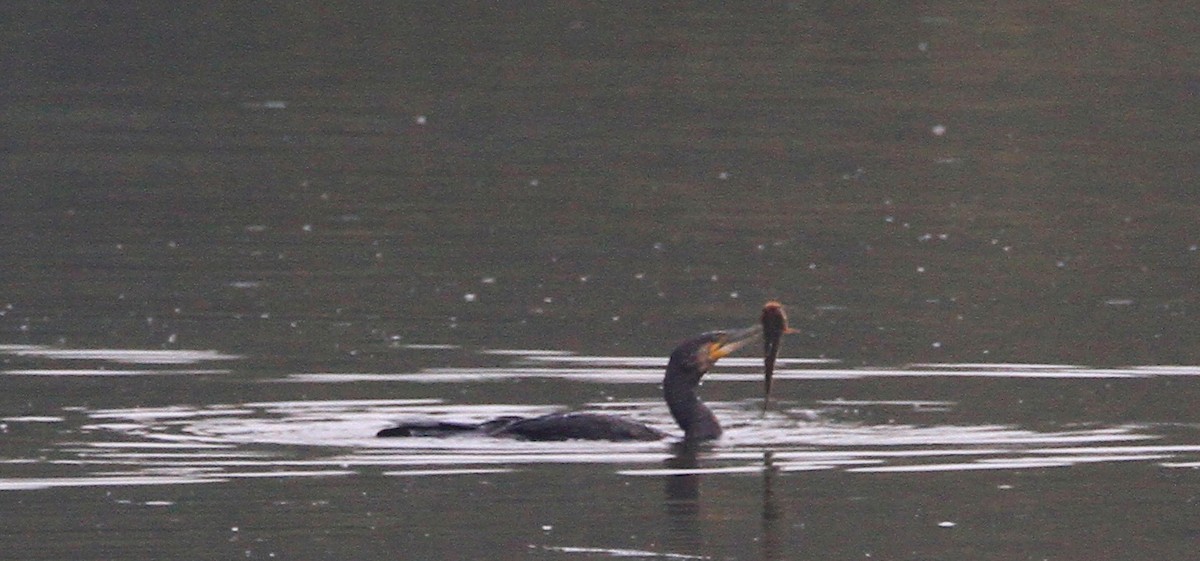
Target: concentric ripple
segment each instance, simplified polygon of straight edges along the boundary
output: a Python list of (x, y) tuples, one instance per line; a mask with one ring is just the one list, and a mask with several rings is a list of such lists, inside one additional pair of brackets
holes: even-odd
[[(1162, 469), (1200, 466), (1200, 441), (1194, 427), (1143, 422), (1079, 423), (962, 422), (961, 402), (941, 399), (843, 399), (782, 402), (765, 414), (758, 399), (709, 402), (727, 430), (722, 439), (700, 449), (694, 468), (664, 468), (676, 453), (671, 441), (645, 443), (573, 442), (541, 443), (479, 437), (378, 439), (375, 432), (401, 419), (480, 421), (499, 415), (537, 415), (559, 410), (555, 404), (454, 403), (442, 398), (260, 401), (123, 408), (71, 408), (5, 417), (5, 425), (61, 426), (66, 436), (39, 457), (0, 458), (12, 476), (0, 478), (0, 490), (23, 490), (73, 486), (169, 485), (223, 482), (243, 478), (471, 476), (519, 471), (535, 464), (597, 464), (629, 477), (695, 474), (732, 475), (776, 471), (842, 470), (858, 474), (1041, 469), (1132, 461)], [(510, 361), (508, 366), (480, 368), (450, 366), (406, 372), (325, 372), (293, 373), (247, 383), (343, 384), (361, 382), (444, 386), (447, 397), (466, 385), (540, 379), (569, 384), (658, 384), (661, 380), (662, 358), (585, 356), (549, 351), (484, 350), (486, 354)], [(846, 369), (829, 360), (781, 360), (776, 378), (801, 384), (806, 380), (873, 380), (907, 377), (1055, 378), (1083, 385), (1116, 378), (1132, 379), (1199, 375), (1198, 367), (1140, 367), (1105, 369), (1052, 365), (924, 364), (894, 369)], [(0, 351), (42, 361), (19, 370), (55, 372), (63, 361), (98, 360), (134, 365), (131, 370), (187, 375), (198, 362), (237, 360), (235, 356), (206, 351), (143, 353), (128, 351), (73, 351), (8, 346)], [(669, 432), (678, 432), (663, 403), (651, 398), (586, 404), (585, 409), (620, 414)], [(753, 359), (727, 360), (706, 379), (713, 383), (760, 383), (760, 362)], [(102, 368), (94, 376), (112, 375)]]

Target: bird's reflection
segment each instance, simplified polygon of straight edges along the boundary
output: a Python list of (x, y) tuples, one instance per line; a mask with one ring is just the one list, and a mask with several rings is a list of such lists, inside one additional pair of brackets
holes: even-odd
[[(668, 505), (689, 505), (692, 513), (698, 506), (700, 476), (694, 473), (682, 473), (680, 474), (668, 475), (665, 481)], [(699, 445), (691, 441), (683, 441), (673, 445), (673, 456), (664, 461), (668, 468), (674, 470), (695, 470), (698, 466), (698, 459)]]
[[(667, 474), (664, 479), (666, 513), (668, 518), (668, 535), (666, 541), (671, 550), (699, 552), (703, 550), (703, 534), (701, 525), (700, 483), (701, 475), (694, 473)], [(673, 470), (695, 470), (698, 466), (698, 444), (691, 441), (682, 441), (673, 445), (673, 455), (665, 461), (667, 468)]]
[[(664, 478), (665, 507), (669, 522), (669, 534), (666, 541), (671, 550), (703, 553), (706, 549), (703, 527), (703, 506), (700, 495), (702, 475), (694, 472), (700, 467), (700, 454), (704, 445), (681, 442), (674, 446), (672, 456), (665, 461), (667, 468), (684, 472), (667, 474)], [(784, 513), (775, 499), (774, 486), (778, 470), (774, 464), (773, 451), (764, 451), (761, 501), (762, 543), (762, 559), (769, 560), (782, 559), (785, 553), (780, 528), (785, 524)]]

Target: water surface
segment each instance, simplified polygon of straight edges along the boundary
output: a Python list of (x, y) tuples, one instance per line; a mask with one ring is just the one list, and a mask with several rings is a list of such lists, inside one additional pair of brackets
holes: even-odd
[[(493, 546), (504, 535), (508, 555), (664, 558), (742, 558), (747, 539), (763, 550), (754, 557), (787, 558), (847, 550), (847, 511), (865, 523), (942, 543), (948, 532), (987, 542), (1008, 531), (1041, 532), (1050, 539), (1065, 539), (1075, 529), (1046, 527), (1045, 493), (1051, 490), (1090, 508), (1150, 508), (1146, 493), (1163, 493), (1155, 502), (1179, 500), (1181, 509), (1165, 522), (1187, 526), (1196, 521), (1179, 490), (1191, 489), (1200, 460), (1200, 424), (1156, 418), (1131, 405), (1100, 408), (1084, 396), (1138, 393), (1156, 400), (1195, 398), (1173, 395), (1200, 373), (1200, 367), (1091, 368), (1046, 364), (915, 364), (900, 368), (851, 368), (829, 359), (782, 359), (777, 371), (779, 395), (769, 411), (762, 412), (760, 359), (727, 358), (707, 377), (704, 392), (727, 431), (720, 441), (692, 448), (671, 440), (650, 443), (532, 442), (480, 437), (378, 439), (373, 433), (400, 419), (479, 421), (498, 415), (537, 415), (563, 408), (543, 396), (567, 397), (576, 408), (624, 415), (678, 434), (657, 394), (664, 359), (647, 356), (590, 356), (561, 351), (431, 349), (418, 345), (395, 350), (397, 356), (438, 352), (440, 365), (466, 355), (503, 357), (496, 366), (442, 366), (383, 372), (309, 372), (247, 377), (243, 358), (214, 352), (6, 347), (4, 352), (30, 362), (1, 373), (8, 381), (52, 380), (67, 394), (99, 381), (120, 395), (148, 380), (203, 395), (224, 395), (231, 400), (124, 407), (66, 406), (2, 420), (11, 439), (0, 496), (19, 505), (66, 492), (76, 506), (110, 512), (84, 534), (107, 542), (111, 523), (121, 536), (148, 522), (164, 530), (190, 519), (230, 525), (199, 532), (231, 553), (262, 556), (298, 554), (323, 541), (318, 537), (279, 539), (275, 527), (306, 524), (309, 516), (347, 520), (337, 527), (309, 528), (317, 536), (349, 532), (342, 540), (382, 540), (394, 548), (437, 554)], [(328, 393), (367, 384), (388, 398), (233, 400), (239, 395)], [(50, 532), (85, 523), (70, 510), (26, 519)], [(504, 509), (505, 500), (526, 506), (502, 521), (477, 519), (482, 510)], [(103, 360), (124, 370), (62, 368), (79, 360)], [(180, 540), (160, 536), (149, 541), (166, 551), (185, 551)], [(1123, 481), (1137, 481), (1138, 500), (1128, 501)], [(234, 501), (219, 514), (208, 509), (214, 500)], [(907, 514), (899, 530), (891, 521), (897, 509)], [(52, 556), (57, 547), (48, 544), (32, 554)], [(612, 526), (612, 534), (597, 534), (595, 524)], [(196, 369), (215, 362), (227, 369)], [(582, 512), (570, 501), (587, 501)]]
[[(1195, 556), (1197, 521), (1200, 210), (1196, 200), (1200, 14), (1192, 7), (1103, 4), (828, 3), (587, 5), (550, 3), (513, 10), (474, 3), (364, 8), (303, 2), (189, 6), (38, 2), (0, 6), (1, 129), (0, 200), (0, 502), (6, 515), (0, 549), (23, 559), (287, 558), (790, 559), (1180, 559)], [(470, 419), (571, 409), (616, 412), (673, 432), (657, 387), (666, 355), (678, 340), (706, 330), (750, 325), (765, 299), (783, 300), (801, 334), (785, 341), (772, 408), (763, 414), (757, 356), (723, 360), (702, 390), (728, 429), (725, 439), (693, 451), (663, 443), (530, 443), (500, 440), (377, 440), (373, 432), (403, 418)]]

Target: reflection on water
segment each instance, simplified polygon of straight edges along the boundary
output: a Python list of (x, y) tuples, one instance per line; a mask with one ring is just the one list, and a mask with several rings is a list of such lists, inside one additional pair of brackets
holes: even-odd
[[(0, 370), (0, 374), (28, 376), (127, 376), (181, 374), (222, 374), (231, 372), (226, 369), (186, 369), (174, 368), (179, 365), (192, 365), (201, 363), (238, 360), (240, 356), (211, 351), (181, 350), (82, 349), (64, 349), (27, 345), (0, 345), (0, 355), (10, 355), (15, 357), (61, 361), (82, 361), (100, 363), (98, 368), (9, 368)], [(160, 368), (111, 368), (108, 364), (156, 366)]]
[(118, 349), (59, 349), (40, 346), (16, 345), (0, 345), (0, 352), (18, 356), (25, 356), (64, 360), (95, 360), (127, 364), (191, 364), (208, 361), (227, 360), (234, 360), (242, 357), (212, 351), (178, 350), (140, 350)]
[[(0, 478), (0, 489), (21, 490), (71, 486), (164, 485), (219, 482), (242, 478), (286, 478), (346, 476), (368, 473), (390, 476), (440, 476), (507, 473), (537, 464), (599, 464), (627, 477), (664, 477), (673, 484), (675, 501), (696, 493), (694, 476), (707, 476), (835, 470), (858, 474), (1035, 469), (1121, 462), (1148, 463), (1164, 467), (1200, 466), (1200, 441), (1194, 427), (1146, 422), (964, 422), (961, 409), (975, 404), (943, 399), (846, 399), (782, 400), (766, 414), (757, 398), (709, 401), (727, 431), (720, 441), (681, 453), (671, 442), (532, 442), (478, 437), (378, 439), (374, 432), (401, 419), (427, 418), (477, 422), (503, 415), (534, 416), (561, 409), (558, 404), (452, 403), (443, 398), (406, 399), (320, 399), (107, 408), (74, 407), (3, 419), (4, 429), (21, 424), (50, 424), (64, 429), (42, 458), (6, 458), (9, 465), (21, 465), (24, 476)], [(575, 384), (655, 384), (661, 380), (662, 358), (582, 356), (546, 351), (484, 350), (478, 354), (503, 357), (507, 366), (420, 369), (403, 373), (305, 373), (249, 382), (332, 385), (363, 381), (439, 386), (438, 395), (455, 395), (458, 387), (486, 382), (547, 380)], [(1116, 378), (1143, 379), (1200, 375), (1197, 367), (1099, 369), (1054, 365), (923, 364), (899, 369), (845, 369), (830, 361), (783, 360), (776, 376), (800, 387), (818, 380), (877, 381), (898, 377), (999, 379), (1013, 388), (1029, 376), (1088, 386)], [(174, 375), (210, 372), (189, 368), (197, 362), (237, 359), (220, 353), (184, 351), (63, 350), (7, 346), (2, 352), (39, 362), (6, 374), (60, 373), (60, 362), (84, 359), (156, 366), (135, 372)], [(669, 432), (677, 431), (664, 405), (656, 397), (586, 403), (585, 408), (620, 414)], [(750, 358), (724, 361), (708, 378), (712, 385), (758, 383), (761, 363)], [(109, 370), (77, 370), (76, 376), (106, 376)]]
[(541, 546), (542, 550), (567, 554), (599, 555), (603, 557), (647, 559), (711, 559), (711, 557), (671, 553), (667, 553), (629, 549), (586, 547), (554, 546)]

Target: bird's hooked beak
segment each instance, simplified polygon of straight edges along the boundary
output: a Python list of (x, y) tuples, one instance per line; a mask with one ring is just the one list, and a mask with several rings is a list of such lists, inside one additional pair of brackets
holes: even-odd
[(762, 333), (762, 327), (757, 325), (748, 328), (724, 332), (717, 341), (710, 343), (707, 348), (708, 356), (712, 362), (724, 357), (757, 340)]

